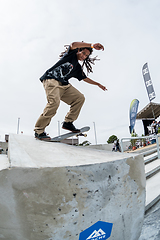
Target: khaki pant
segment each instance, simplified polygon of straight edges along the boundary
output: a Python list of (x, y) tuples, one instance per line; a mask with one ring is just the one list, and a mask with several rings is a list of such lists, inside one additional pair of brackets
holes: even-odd
[(70, 84), (64, 86), (58, 81), (54, 79), (46, 79), (48, 80), (43, 80), (43, 84), (46, 94), (48, 103), (47, 104), (43, 112), (40, 116), (36, 123), (34, 131), (40, 134), (45, 131), (45, 127), (49, 125), (52, 118), (55, 115), (58, 108), (61, 100), (67, 104), (70, 105), (70, 110), (67, 114), (65, 118), (65, 122), (72, 122), (76, 120), (77, 119), (80, 112), (82, 106), (85, 100), (84, 95), (82, 94), (75, 88)]

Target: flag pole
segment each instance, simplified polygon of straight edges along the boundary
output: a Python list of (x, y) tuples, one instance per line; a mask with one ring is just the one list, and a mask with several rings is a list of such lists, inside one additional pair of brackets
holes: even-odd
[(17, 129), (17, 134), (19, 134), (19, 126), (20, 118), (18, 118), (18, 122)]
[(93, 122), (94, 126), (95, 139), (96, 144), (97, 146), (97, 140), (96, 131), (95, 122)]
[(151, 101), (150, 100), (152, 111), (152, 113), (155, 121), (155, 116), (153, 106)]
[(60, 121), (58, 121), (58, 134), (60, 137)]

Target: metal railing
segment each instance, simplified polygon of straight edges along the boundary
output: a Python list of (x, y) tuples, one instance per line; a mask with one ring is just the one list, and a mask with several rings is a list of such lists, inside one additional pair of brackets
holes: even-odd
[(122, 138), (120, 144), (121, 148), (121, 152), (124, 152), (123, 147), (123, 140), (127, 140), (138, 139), (147, 139), (152, 138), (156, 139), (157, 148), (158, 158), (159, 160), (160, 158), (159, 144), (158, 137), (160, 137), (160, 136), (156, 135), (149, 135), (151, 136), (146, 136), (140, 137), (136, 136), (138, 137), (128, 137)]

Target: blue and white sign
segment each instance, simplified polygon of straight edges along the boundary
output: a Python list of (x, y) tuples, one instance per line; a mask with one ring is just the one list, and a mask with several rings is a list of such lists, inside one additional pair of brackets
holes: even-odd
[(114, 223), (102, 222), (104, 221), (99, 221), (87, 229), (80, 233), (79, 238), (79, 240), (104, 240), (108, 239), (111, 235), (113, 224)]
[(135, 99), (131, 102), (130, 107), (130, 133), (132, 134), (134, 129), (136, 118), (138, 109), (139, 101), (140, 100)]

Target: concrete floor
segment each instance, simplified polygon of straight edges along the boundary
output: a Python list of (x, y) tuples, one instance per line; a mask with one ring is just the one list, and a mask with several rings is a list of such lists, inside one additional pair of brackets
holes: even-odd
[(160, 238), (160, 200), (158, 203), (149, 210), (145, 216), (141, 234), (139, 240), (159, 240)]

